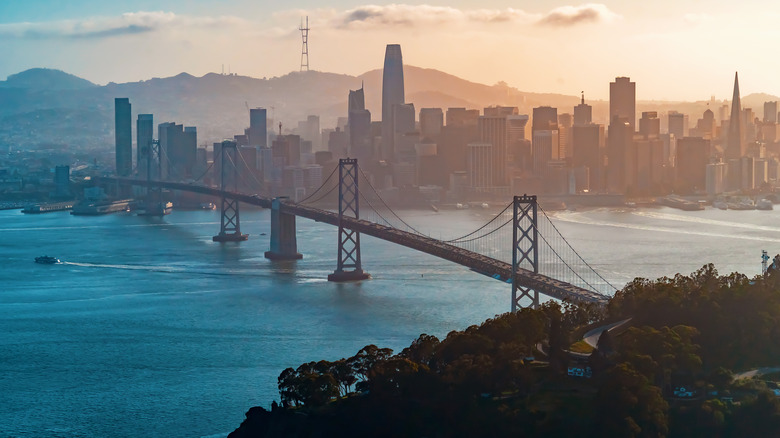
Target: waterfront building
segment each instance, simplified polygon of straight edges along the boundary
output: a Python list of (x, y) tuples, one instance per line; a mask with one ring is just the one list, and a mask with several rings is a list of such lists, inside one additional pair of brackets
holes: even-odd
[(132, 134), (131, 111), (131, 105), (128, 98), (115, 98), (115, 145), (116, 175), (126, 177), (131, 175), (133, 167), (132, 152)]
[(139, 114), (137, 118), (136, 131), (136, 146), (136, 162), (137, 174), (144, 177), (146, 176), (148, 165), (147, 161), (150, 156), (154, 134), (153, 119), (153, 114)]
[(710, 162), (712, 154), (711, 145), (711, 140), (700, 137), (683, 137), (677, 141), (676, 160), (676, 169), (675, 185), (678, 191), (682, 193), (697, 193), (706, 190), (706, 178), (707, 166)]

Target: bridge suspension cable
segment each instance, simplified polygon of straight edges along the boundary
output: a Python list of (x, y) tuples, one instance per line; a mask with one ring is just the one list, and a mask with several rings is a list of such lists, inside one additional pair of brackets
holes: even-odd
[[(299, 205), (307, 202), (324, 188), (331, 180), (335, 174), (339, 167), (335, 167), (332, 171), (322, 184), (313, 192), (309, 195), (300, 201), (298, 201)], [(326, 194), (310, 202), (311, 203), (317, 202), (325, 197), (333, 191), (339, 185), (335, 184)]]
[(566, 246), (574, 255), (577, 259), (602, 281), (603, 283), (611, 288), (613, 292), (618, 289), (613, 285), (600, 274), (579, 254), (562, 234), (555, 224), (550, 219), (545, 210), (540, 206), (538, 207), (554, 232)]

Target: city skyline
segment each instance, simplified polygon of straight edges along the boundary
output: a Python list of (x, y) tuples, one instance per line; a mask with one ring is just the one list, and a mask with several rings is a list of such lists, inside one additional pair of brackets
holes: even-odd
[[(758, 92), (780, 95), (780, 86), (772, 75), (771, 57), (764, 56), (761, 41), (771, 41), (780, 34), (770, 26), (779, 13), (750, 0), (735, 7), (722, 1), (709, 4), (704, 14), (697, 5), (660, 1), (652, 5), (622, 4), (611, 0), (602, 3), (522, 2), (512, 4), (502, 0), (482, 2), (455, 1), (444, 7), (441, 2), (368, 5), (346, 0), (335, 0), (326, 8), (307, 1), (282, 6), (235, 2), (228, 5), (203, 1), (117, 2), (110, 5), (92, 1), (71, 2), (67, 5), (39, 0), (0, 6), (0, 55), (5, 61), (0, 68), (0, 78), (33, 67), (57, 68), (98, 83), (135, 81), (187, 72), (197, 76), (222, 70), (255, 77), (279, 76), (298, 69), (300, 58), (299, 20), (308, 14), (311, 28), (309, 44), (311, 70), (360, 75), (381, 65), (381, 49), (388, 43), (401, 44), (408, 64), (445, 71), (478, 83), (492, 84), (501, 81), (524, 91), (561, 93), (574, 96), (584, 89), (591, 99), (607, 100), (609, 90), (603, 85), (614, 77), (628, 76), (641, 85), (637, 90), (637, 100), (684, 100), (729, 99), (728, 85), (735, 70), (743, 77), (742, 95)], [(728, 38), (720, 37), (728, 25)], [(129, 62), (141, 57), (149, 62)]]

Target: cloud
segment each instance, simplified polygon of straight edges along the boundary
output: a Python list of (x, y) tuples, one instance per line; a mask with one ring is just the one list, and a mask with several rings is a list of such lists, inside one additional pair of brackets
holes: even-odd
[(462, 9), (444, 6), (399, 4), (379, 5), (368, 4), (345, 10), (324, 9), (310, 10), (292, 10), (279, 12), (274, 15), (277, 20), (303, 16), (318, 17), (311, 23), (320, 28), (325, 27), (346, 30), (363, 30), (397, 28), (417, 28), (465, 25), (485, 25), (507, 23), (525, 24), (530, 25), (536, 24), (557, 27), (573, 26), (579, 24), (611, 21), (619, 16), (603, 4), (585, 4), (578, 6), (565, 6), (554, 9), (545, 14), (528, 12), (520, 9), (511, 8), (499, 9)]
[(604, 4), (585, 4), (578, 6), (564, 6), (556, 8), (551, 11), (538, 20), (537, 24), (556, 27), (567, 27), (587, 23), (608, 22), (621, 17), (613, 12)]
[(243, 19), (229, 16), (211, 17), (200, 17), (177, 15), (171, 12), (156, 11), (158, 12), (136, 12), (126, 13), (116, 17), (100, 17), (75, 20), (64, 20), (45, 22), (31, 22), (0, 24), (0, 38), (37, 39), (60, 39), (64, 38), (79, 39), (95, 39), (116, 37), (160, 31), (166, 29), (208, 27), (223, 27), (232, 26), (245, 23)]

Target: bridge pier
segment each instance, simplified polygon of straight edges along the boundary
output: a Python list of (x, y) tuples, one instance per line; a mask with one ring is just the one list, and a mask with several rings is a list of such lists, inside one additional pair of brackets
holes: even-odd
[(328, 276), (328, 281), (343, 282), (365, 280), (370, 278), (370, 274), (362, 270), (360, 251), (360, 233), (344, 227), (342, 221), (346, 214), (359, 220), (358, 160), (348, 158), (339, 160), (339, 219), (338, 242), (338, 256), (337, 269)]
[(513, 244), (512, 283), (511, 312), (515, 312), (520, 308), (539, 308), (539, 292), (531, 288), (520, 285), (516, 280), (519, 265), (525, 262), (530, 264), (533, 272), (538, 274), (538, 216), (537, 195), (525, 195), (521, 196), (514, 196), (513, 207)]
[[(246, 241), (249, 235), (241, 233), (240, 226), (239, 203), (237, 200), (227, 198), (223, 195), (221, 199), (221, 224), (220, 231), (218, 235), (213, 236), (213, 241), (218, 242), (235, 242)], [(221, 169), (221, 188), (223, 192), (227, 190), (226, 186), (232, 182), (232, 192), (238, 192), (238, 169), (235, 164), (238, 158), (237, 143), (234, 141), (227, 140), (222, 142), (220, 151)], [(233, 164), (233, 170), (232, 175), (227, 175), (226, 168), (226, 164), (229, 159)], [(233, 180), (226, 183), (226, 179)]]
[(296, 221), (295, 215), (283, 213), (281, 210), (282, 201), (288, 197), (277, 197), (272, 200), (271, 217), (271, 229), (270, 250), (264, 253), (266, 258), (273, 260), (293, 260), (302, 259), (303, 255), (297, 252)]

